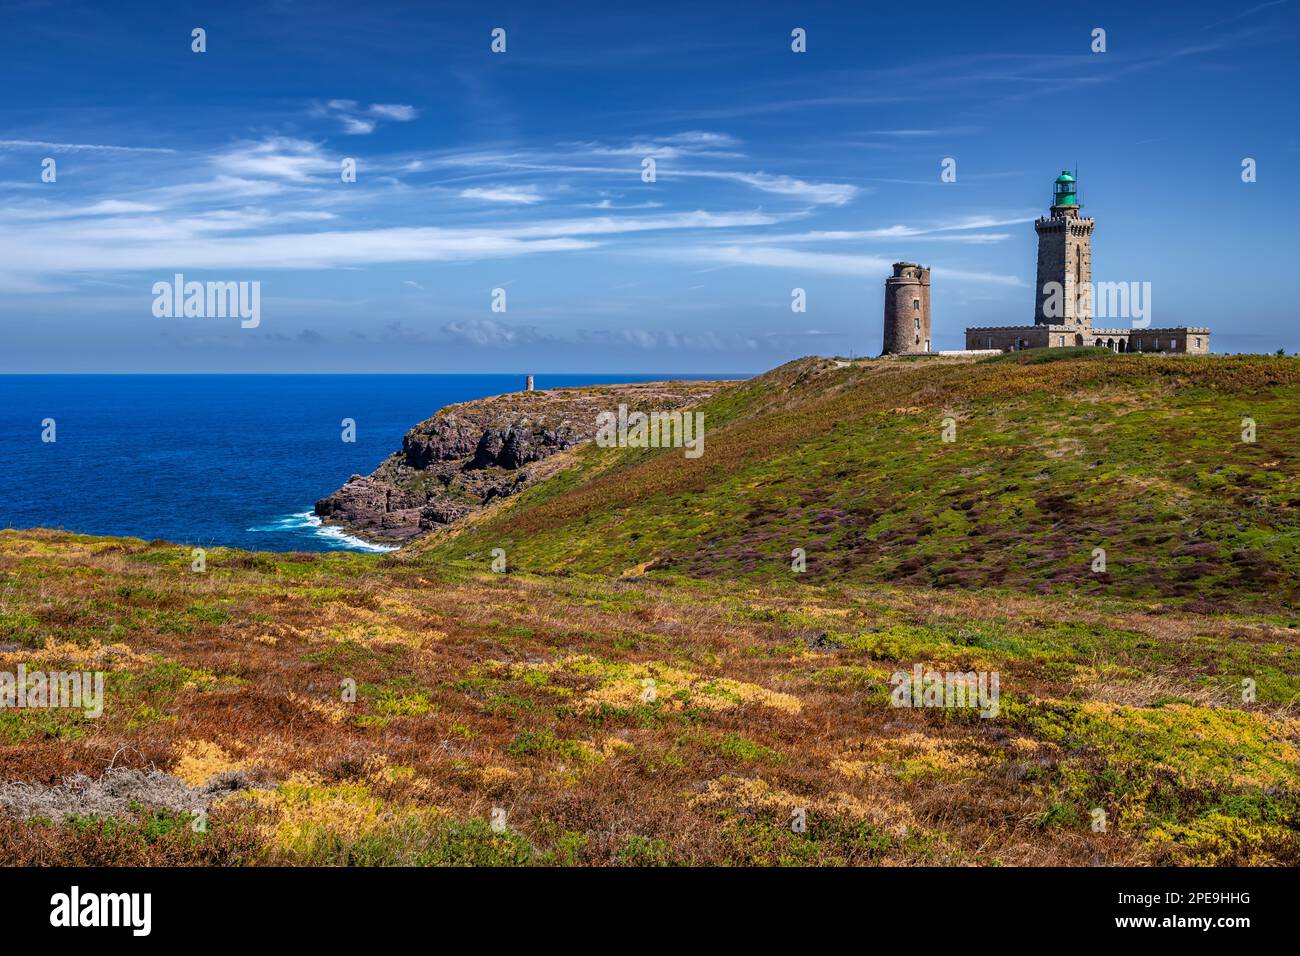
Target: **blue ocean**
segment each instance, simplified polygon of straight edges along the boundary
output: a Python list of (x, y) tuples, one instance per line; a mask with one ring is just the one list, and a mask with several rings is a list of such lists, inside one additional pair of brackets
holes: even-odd
[[(315, 502), (343, 484), (353, 474), (367, 474), (400, 445), (404, 432), (448, 404), (521, 390), (523, 375), (0, 375), (0, 528), (47, 527), (93, 534), (132, 536), (194, 546), (227, 546), (267, 551), (388, 550), (320, 525), (311, 513)], [(537, 375), (536, 388), (707, 376), (643, 375)], [(355, 443), (342, 441), (344, 418), (355, 420)], [(54, 419), (54, 442), (42, 441), (45, 419)]]

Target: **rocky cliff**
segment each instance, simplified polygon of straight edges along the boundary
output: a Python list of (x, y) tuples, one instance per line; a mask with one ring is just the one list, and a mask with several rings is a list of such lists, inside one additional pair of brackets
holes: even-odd
[(369, 476), (353, 475), (341, 488), (316, 503), (315, 511), (326, 523), (339, 525), (370, 540), (401, 542), (450, 525), (496, 500), (519, 492), (553, 469), (541, 467), (545, 459), (594, 438), (598, 413), (627, 405), (630, 411), (667, 411), (708, 398), (723, 382), (673, 381), (518, 392), (449, 406), (405, 433), (401, 449), (382, 462)]

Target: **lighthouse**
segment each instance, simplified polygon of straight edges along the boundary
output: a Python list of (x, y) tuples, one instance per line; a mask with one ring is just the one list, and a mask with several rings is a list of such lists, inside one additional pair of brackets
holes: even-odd
[(1091, 237), (1096, 221), (1081, 216), (1076, 177), (1064, 170), (1055, 180), (1049, 216), (1040, 218), (1034, 223), (1038, 239), (1035, 324), (1061, 326), (1086, 335), (1092, 324), (1092, 300), (1087, 292), (1092, 282)]

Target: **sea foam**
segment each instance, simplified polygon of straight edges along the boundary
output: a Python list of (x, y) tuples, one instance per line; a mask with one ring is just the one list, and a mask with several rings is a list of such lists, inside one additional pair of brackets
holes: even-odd
[(288, 532), (309, 533), (316, 537), (324, 539), (329, 547), (375, 553), (386, 553), (398, 550), (398, 546), (386, 545), (370, 542), (345, 532), (342, 528), (324, 524), (321, 518), (311, 511), (299, 512), (278, 518), (266, 525), (252, 527), (246, 530), (253, 532)]

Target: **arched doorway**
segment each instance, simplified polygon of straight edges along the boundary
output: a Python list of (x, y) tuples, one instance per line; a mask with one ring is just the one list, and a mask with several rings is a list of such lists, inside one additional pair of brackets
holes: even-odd
[(1118, 347), (1117, 351), (1123, 353), (1127, 351), (1127, 341), (1122, 338), (1118, 340)]

